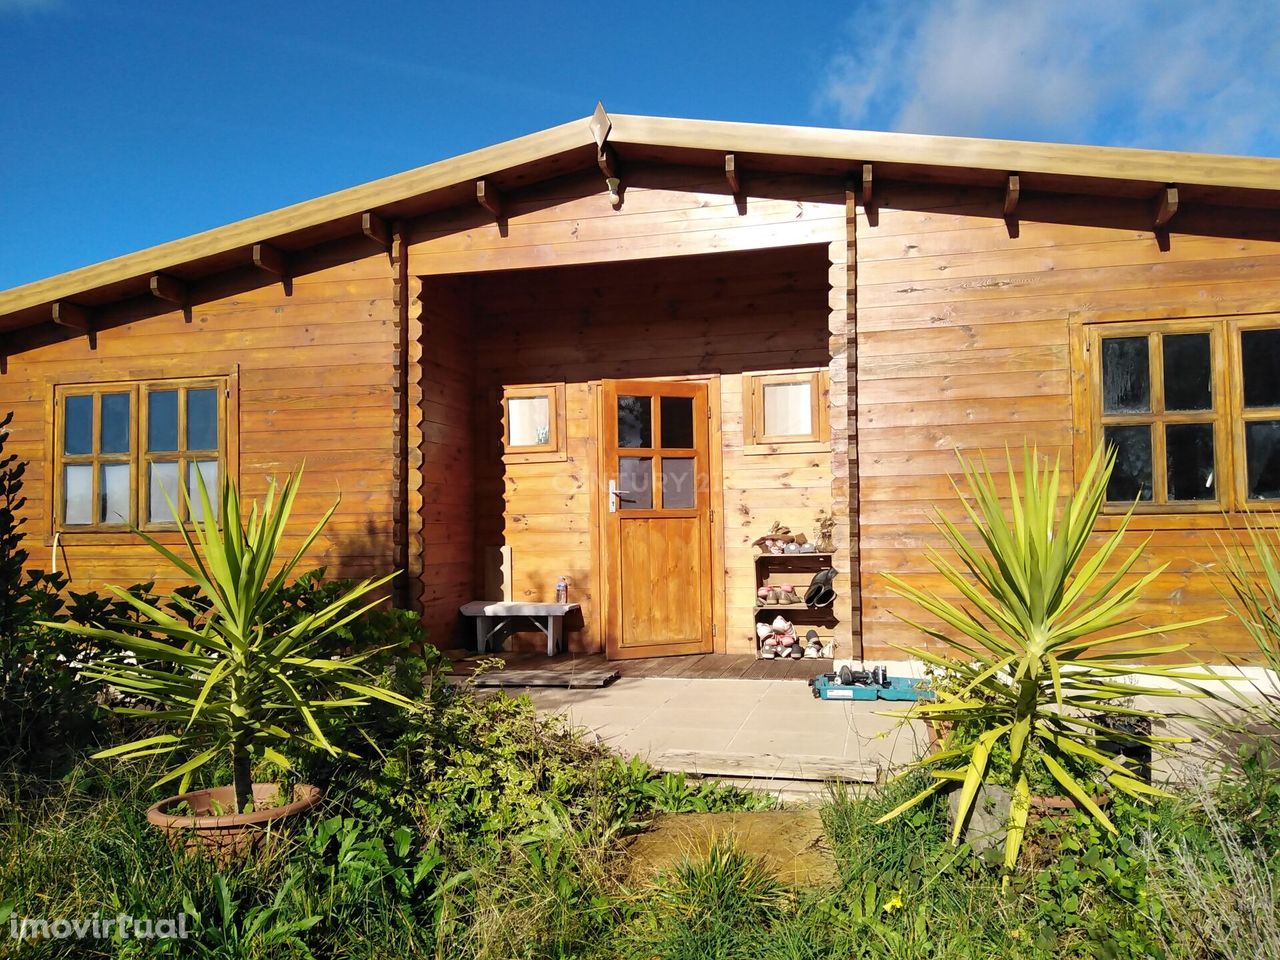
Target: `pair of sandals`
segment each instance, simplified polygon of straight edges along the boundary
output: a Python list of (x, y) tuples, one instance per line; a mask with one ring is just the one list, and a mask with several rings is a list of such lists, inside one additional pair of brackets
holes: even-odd
[(836, 573), (835, 568), (826, 568), (814, 575), (802, 601), (809, 607), (823, 607), (832, 605), (836, 595), (832, 586)]
[(802, 599), (790, 583), (775, 587), (760, 587), (757, 593), (757, 607), (771, 605), (798, 605), (802, 603)]

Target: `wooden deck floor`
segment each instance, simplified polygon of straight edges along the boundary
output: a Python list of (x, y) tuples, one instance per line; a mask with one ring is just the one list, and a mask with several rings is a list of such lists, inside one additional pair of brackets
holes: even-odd
[[(659, 677), (701, 679), (778, 679), (806, 681), (820, 673), (831, 671), (833, 663), (831, 659), (812, 659), (760, 660), (750, 655), (714, 654), (622, 660), (608, 660), (601, 654), (563, 654), (548, 658), (544, 654), (528, 653), (492, 653), (483, 656), (500, 658), (505, 661), (507, 669), (568, 674), (575, 671), (605, 668), (615, 670), (623, 677)], [(454, 673), (467, 671), (480, 657), (473, 652), (460, 651), (445, 651), (453, 662)]]

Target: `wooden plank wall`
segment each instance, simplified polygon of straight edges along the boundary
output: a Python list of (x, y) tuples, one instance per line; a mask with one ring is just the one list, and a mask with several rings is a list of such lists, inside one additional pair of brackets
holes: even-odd
[(422, 394), (422, 533), (422, 616), (438, 642), (453, 643), (450, 631), (458, 622), (458, 606), (477, 598), (475, 571), (473, 410), (472, 406), (477, 348), (472, 336), (470, 300), (461, 283), (451, 278), (432, 278), (423, 282), (420, 301), (422, 333), (421, 370)]
[[(892, 572), (941, 589), (923, 550), (940, 542), (928, 518), (935, 504), (956, 515), (959, 507), (948, 478), (957, 468), (953, 448), (1002, 456), (1005, 444), (1018, 451), (1026, 438), (1048, 456), (1061, 456), (1070, 473), (1073, 437), (1070, 329), (1073, 322), (1233, 314), (1274, 309), (1280, 292), (1280, 238), (1275, 219), (1240, 211), (1189, 208), (1179, 213), (1164, 244), (1153, 234), (1150, 204), (1116, 199), (1023, 195), (1013, 233), (1001, 217), (1002, 194), (949, 187), (879, 184), (872, 213), (857, 209), (857, 332), (858, 460), (865, 642), (869, 658), (901, 656), (889, 643), (919, 643), (922, 637), (894, 617), (910, 609), (888, 593), (880, 574)], [(1169, 563), (1140, 610), (1144, 624), (1221, 613), (1214, 582), (1200, 567), (1212, 561), (1213, 530), (1180, 529), (1178, 523), (1149, 521), (1151, 545), (1139, 568)], [(1202, 655), (1217, 659), (1246, 649), (1238, 629), (1228, 622), (1189, 633)]]
[(622, 206), (612, 208), (599, 173), (577, 174), (535, 185), (505, 199), (500, 220), (478, 206), (454, 209), (414, 224), (410, 236), (411, 273), (422, 276), (635, 260), (824, 243), (844, 238), (843, 196), (835, 180), (793, 175), (743, 173), (743, 188), (750, 196), (734, 199), (722, 174), (704, 168), (635, 166), (625, 168)]
[[(308, 561), (339, 577), (384, 574), (394, 567), (393, 419), (396, 409), (397, 376), (393, 362), (396, 317), (387, 255), (370, 255), (370, 245), (362, 239), (327, 250), (293, 280), (291, 296), (259, 274), (226, 278), (228, 290), (192, 307), (189, 322), (180, 308), (158, 313), (160, 301), (127, 304), (114, 311), (96, 335), (96, 349), (82, 336), (48, 327), (37, 330), (29, 347), (10, 357), (6, 374), (0, 376), (0, 410), (16, 410), (9, 450), (28, 460), (26, 516), (31, 565), (47, 569), (50, 562), (51, 427), (45, 424), (54, 380), (85, 382), (238, 374), (239, 479), (246, 495), (261, 498), (271, 475), (281, 476), (306, 461), (305, 477), (285, 546), (295, 545), (340, 493), (343, 505), (312, 549)], [(163, 590), (175, 586), (155, 552), (126, 535), (112, 535), (65, 534), (58, 564), (78, 591), (156, 579)], [(175, 534), (163, 534), (163, 540), (179, 543)]]
[[(477, 317), (476, 338), (483, 346), (477, 363), (476, 402), (478, 411), (477, 538), (479, 547), (505, 542), (512, 548), (515, 599), (549, 600), (559, 575), (571, 577), (573, 598), (584, 605), (585, 629), (577, 641), (582, 650), (600, 650), (591, 530), (594, 487), (593, 385), (603, 378), (672, 377), (719, 374), (724, 478), (729, 653), (755, 650), (752, 637), (754, 586), (753, 540), (776, 518), (799, 529), (811, 529), (818, 508), (831, 509), (833, 476), (831, 452), (745, 456), (742, 448), (742, 372), (772, 372), (825, 365), (829, 362), (828, 248), (825, 244), (759, 252), (489, 275), (475, 282), (472, 295)], [(497, 456), (500, 433), (498, 398), (503, 384), (566, 382), (568, 460), (501, 465)], [(840, 626), (845, 650), (850, 640), (848, 616)], [(848, 570), (847, 553), (837, 564)]]

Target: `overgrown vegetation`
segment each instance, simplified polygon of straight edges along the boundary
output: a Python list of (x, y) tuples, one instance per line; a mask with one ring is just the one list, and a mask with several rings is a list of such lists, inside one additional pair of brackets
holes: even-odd
[(65, 602), (60, 594), (66, 585), (65, 577), (29, 566), (30, 555), (24, 547), (23, 489), (26, 464), (4, 450), (13, 413), (0, 417), (0, 766), (49, 773), (66, 760), (69, 750), (89, 736), (94, 712), (93, 693), (77, 681), (77, 666), (86, 652), (78, 638), (57, 635), (39, 624), (60, 617)]

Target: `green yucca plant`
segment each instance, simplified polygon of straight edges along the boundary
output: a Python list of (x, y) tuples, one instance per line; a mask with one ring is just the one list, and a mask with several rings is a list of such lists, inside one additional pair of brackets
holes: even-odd
[(1272, 512), (1269, 522), (1245, 517), (1243, 521), (1243, 542), (1230, 547), (1223, 545), (1217, 552), (1231, 593), (1223, 599), (1254, 642), (1261, 664), (1270, 670), (1269, 680), (1253, 684), (1256, 695), (1252, 709), (1270, 722), (1280, 721), (1280, 663), (1280, 528), (1276, 527), (1277, 516)]
[(289, 763), (277, 747), (289, 742), (336, 754), (320, 720), (339, 711), (353, 711), (377, 700), (412, 711), (418, 707), (409, 699), (380, 687), (362, 665), (377, 649), (337, 658), (322, 654), (321, 642), (381, 601), (359, 602), (395, 575), (361, 581), (325, 607), (290, 625), (276, 598), (338, 506), (335, 501), (290, 557), (277, 561), (302, 474), (301, 468), (278, 487), (273, 480), (260, 510), (256, 501), (244, 518), (237, 489), (228, 478), (223, 481), (216, 513), (198, 471), (200, 509), (187, 512), (200, 519), (178, 525), (191, 559), (185, 559), (143, 532), (135, 531), (197, 589), (192, 594), (181, 590), (170, 595), (171, 613), (112, 585), (107, 589), (141, 613), (147, 635), (75, 624), (45, 624), (118, 648), (124, 658), (95, 658), (82, 675), (158, 705), (157, 709), (119, 708), (120, 712), (175, 722), (179, 729), (100, 751), (98, 758), (172, 757), (175, 761), (155, 786), (179, 779), (184, 792), (195, 771), (222, 756), (231, 760), (237, 808), (243, 812), (252, 801), (252, 762), (258, 756), (287, 768)]
[[(1059, 465), (1042, 465), (1035, 449), (1025, 449), (1021, 489), (1006, 451), (1011, 494), (1007, 514), (989, 466), (960, 458), (971, 501), (954, 485), (982, 545), (971, 545), (957, 525), (940, 514), (937, 526), (961, 565), (930, 549), (930, 562), (963, 600), (963, 605), (888, 575), (892, 590), (943, 622), (940, 628), (902, 619), (944, 645), (944, 652), (902, 648), (949, 675), (954, 682), (937, 691), (937, 701), (917, 703), (914, 713), (950, 729), (938, 751), (912, 766), (933, 774), (929, 786), (881, 818), (881, 823), (904, 813), (944, 787), (961, 786), (952, 842), (957, 844), (997, 747), (1008, 747), (1012, 789), (1004, 855), (1005, 882), (1015, 868), (1028, 818), (1032, 775), (1046, 774), (1111, 833), (1116, 828), (1077, 774), (1082, 766), (1099, 771), (1114, 789), (1139, 799), (1163, 793), (1141, 780), (1122, 758), (1113, 758), (1098, 748), (1103, 740), (1142, 745), (1161, 752), (1187, 738), (1155, 737), (1123, 729), (1131, 718), (1156, 716), (1122, 703), (1135, 696), (1195, 696), (1190, 683), (1214, 678), (1185, 664), (1168, 667), (1129, 664), (1182, 651), (1188, 644), (1162, 644), (1132, 650), (1131, 642), (1221, 618), (1211, 618), (1165, 626), (1132, 628), (1131, 608), (1165, 566), (1124, 582), (1146, 548), (1146, 540), (1109, 568), (1121, 545), (1133, 509), (1087, 560), (1084, 555), (1102, 506), (1115, 455), (1099, 447), (1061, 508)], [(1121, 680), (1126, 675), (1145, 675), (1173, 681), (1179, 686), (1136, 687)]]

